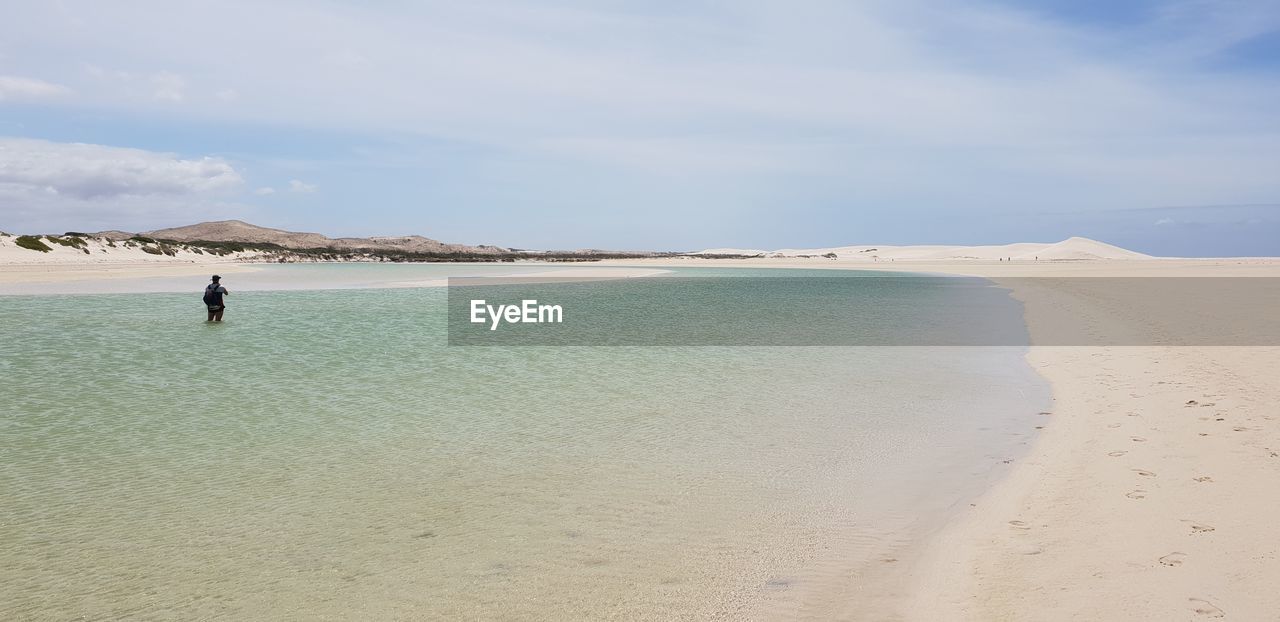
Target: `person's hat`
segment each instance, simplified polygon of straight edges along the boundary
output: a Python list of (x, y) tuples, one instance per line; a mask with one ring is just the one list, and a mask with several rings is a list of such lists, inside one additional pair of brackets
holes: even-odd
[(213, 275), (212, 278), (212, 280), (216, 280), (215, 281), (220, 279), (220, 276), (218, 275)]

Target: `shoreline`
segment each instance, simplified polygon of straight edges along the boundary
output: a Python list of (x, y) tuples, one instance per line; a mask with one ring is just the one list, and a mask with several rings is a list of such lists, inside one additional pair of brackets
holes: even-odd
[[(1280, 348), (1268, 346), (1037, 346), (1047, 326), (1063, 313), (1099, 323), (1118, 322), (1142, 331), (1143, 318), (1099, 307), (1087, 294), (1026, 286), (1025, 277), (1280, 277), (1280, 259), (1232, 259), (1071, 262), (898, 262), (851, 266), (819, 261), (774, 260), (735, 262), (752, 267), (860, 268), (887, 271), (925, 271), (988, 278), (1024, 303), (1024, 319), (1033, 340), (1025, 359), (1050, 385), (1053, 395), (1051, 414), (1025, 455), (952, 520), (926, 538), (919, 560), (900, 574), (904, 595), (890, 619), (921, 620), (1215, 619), (1266, 619), (1280, 609), (1280, 596), (1272, 587), (1280, 578), (1280, 549), (1270, 525), (1280, 494)], [(853, 620), (866, 613), (853, 602), (845, 617)]]
[(101, 279), (200, 276), (207, 276), (214, 271), (226, 274), (237, 274), (258, 271), (263, 264), (232, 262), (125, 262), (75, 263), (50, 263), (0, 264), (0, 284), (56, 283), (74, 281), (87, 281)]
[(283, 291), (376, 288), (398, 289), (447, 286), (447, 277), (404, 274), (408, 278), (345, 282), (274, 278), (273, 268), (280, 266), (351, 266), (357, 269), (368, 266), (398, 266), (405, 270), (417, 266), (510, 268), (513, 276), (533, 278), (561, 276), (570, 271), (575, 278), (631, 278), (656, 276), (668, 272), (662, 269), (630, 267), (601, 267), (597, 264), (550, 262), (498, 263), (488, 262), (412, 263), (333, 262), (278, 263), (274, 262), (181, 262), (126, 262), (106, 264), (0, 264), (0, 295), (72, 295), (150, 293), (181, 293), (201, 290), (212, 273), (233, 277), (227, 281), (235, 283), (235, 291)]

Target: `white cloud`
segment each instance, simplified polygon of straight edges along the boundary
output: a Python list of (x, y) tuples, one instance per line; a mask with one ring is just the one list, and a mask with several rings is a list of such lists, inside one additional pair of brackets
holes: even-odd
[(173, 154), (82, 143), (63, 143), (21, 138), (0, 138), (0, 191), (11, 197), (25, 195), (53, 195), (79, 201), (93, 201), (135, 197), (165, 197), (182, 198), (223, 194), (236, 189), (243, 183), (240, 174), (227, 162), (219, 158), (184, 159)]
[(254, 190), (254, 194), (259, 195), (270, 195), (275, 194), (276, 190), (271, 187), (260, 187)]
[(71, 88), (37, 79), (14, 76), (0, 76), (0, 101), (26, 99), (41, 99), (61, 96), (71, 93)]
[(109, 229), (141, 230), (221, 218), (253, 218), (253, 208), (225, 200), (243, 185), (241, 175), (225, 160), (213, 157), (185, 158), (173, 154), (99, 145), (0, 137), (0, 216), (9, 227), (26, 232)]
[[(1170, 0), (1156, 19), (1119, 28), (1075, 23), (1037, 7), (1005, 2), (954, 3), (943, 0), (816, 1), (794, 6), (763, 0), (688, 5), (676, 11), (627, 3), (545, 3), (498, 0), (487, 3), (316, 3), (297, 0), (263, 3), (244, 0), (187, 5), (145, 0), (127, 5), (65, 0), (79, 27), (44, 3), (18, 3), (0, 29), (15, 64), (53, 79), (83, 59), (131, 70), (134, 80), (65, 76), (93, 113), (119, 111), (136, 120), (157, 109), (204, 127), (291, 128), (376, 137), (394, 133), (423, 151), (461, 153), (449, 171), (482, 182), (500, 170), (509, 187), (542, 188), (556, 201), (584, 197), (580, 174), (584, 162), (621, 197), (649, 206), (661, 204), (655, 172), (685, 177), (702, 210), (736, 201), (743, 188), (772, 190), (780, 197), (801, 188), (814, 203), (881, 206), (944, 205), (943, 209), (1045, 209), (1273, 199), (1280, 190), (1280, 118), (1272, 109), (1280, 94), (1273, 72), (1222, 69), (1221, 59), (1238, 44), (1280, 24), (1280, 5), (1271, 0)], [(251, 95), (226, 106), (225, 84)], [(172, 112), (163, 100), (182, 99), (184, 109)], [(147, 79), (171, 70), (161, 85)]]
[(215, 97), (221, 101), (228, 102), (235, 101), (239, 96), (238, 92), (234, 89), (228, 88), (215, 92)]
[(186, 81), (182, 76), (168, 71), (161, 71), (152, 76), (151, 81), (155, 89), (154, 96), (156, 99), (175, 102), (181, 102), (184, 98), (184, 90), (186, 86)]
[(318, 189), (316, 185), (306, 183), (296, 179), (294, 179), (289, 181), (289, 191), (295, 193), (314, 193)]

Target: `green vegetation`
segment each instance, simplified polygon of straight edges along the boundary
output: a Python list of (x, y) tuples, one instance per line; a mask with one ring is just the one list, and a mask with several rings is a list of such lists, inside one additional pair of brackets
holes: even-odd
[(48, 252), (52, 250), (52, 248), (40, 240), (39, 237), (24, 235), (19, 237), (14, 241), (19, 247), (42, 252)]
[[(514, 250), (507, 251), (481, 244), (477, 249), (492, 249), (493, 252), (414, 252), (381, 248), (360, 248), (340, 250), (328, 247), (290, 249), (274, 243), (227, 241), (178, 241), (137, 235), (119, 242), (108, 239), (99, 240), (108, 248), (138, 248), (151, 255), (176, 256), (179, 250), (201, 255), (224, 257), (237, 253), (254, 252), (253, 261), (272, 262), (376, 262), (399, 263), (496, 262), (514, 262), (520, 260), (532, 260), (548, 262), (594, 262), (603, 260), (671, 256), (676, 253), (576, 252), (527, 253)], [(72, 231), (60, 236), (19, 236), (16, 243), (21, 247), (48, 253), (52, 248), (41, 237), (54, 244), (79, 249), (89, 255), (88, 234)], [(14, 237), (1, 231), (1, 237)]]
[(83, 238), (78, 237), (74, 237), (65, 238), (57, 236), (44, 236), (50, 241), (58, 244), (64, 246), (76, 248), (84, 248), (87, 244)]
[[(189, 242), (187, 244), (199, 247), (207, 251), (221, 250), (227, 253), (238, 252), (243, 252), (247, 250), (270, 251), (288, 251), (285, 247), (272, 243), (238, 242), (226, 242), (198, 240)], [(328, 249), (313, 249), (319, 251), (328, 251)]]
[[(673, 254), (605, 252), (587, 254), (574, 252), (525, 253), (516, 251), (501, 251), (491, 246), (496, 252), (413, 252), (374, 248), (361, 248), (341, 250), (327, 247), (292, 249), (273, 243), (213, 241), (179, 241), (139, 236), (134, 236), (126, 240), (116, 241), (108, 239), (101, 240), (108, 248), (137, 248), (148, 254), (176, 256), (179, 250), (196, 254), (226, 257), (236, 253), (255, 252), (254, 261), (287, 263), (293, 262), (369, 262), (404, 263), (485, 262), (513, 262), (525, 259), (552, 262), (592, 262), (611, 259), (668, 256)], [(51, 243), (74, 248), (90, 253), (85, 233), (68, 232), (62, 236), (20, 236), (18, 245), (45, 253), (53, 249), (40, 238), (46, 238)]]

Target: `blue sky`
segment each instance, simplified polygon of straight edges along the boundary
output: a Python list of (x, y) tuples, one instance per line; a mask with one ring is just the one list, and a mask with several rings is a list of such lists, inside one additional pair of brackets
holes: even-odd
[(138, 230), (223, 218), (332, 235), (420, 234), (447, 241), (535, 248), (693, 249), (726, 246), (767, 248), (873, 244), (1049, 242), (1080, 234), (1147, 252), (1172, 255), (1280, 255), (1280, 4), (1264, 1), (827, 2), (302, 2), (61, 2), (16, 2), (0, 25), (0, 229), (26, 232), (118, 228)]

